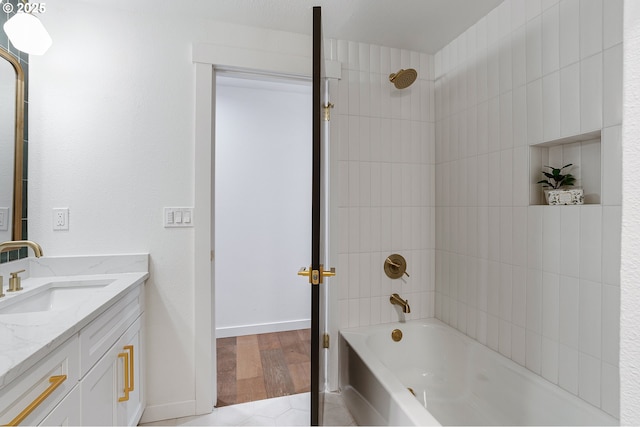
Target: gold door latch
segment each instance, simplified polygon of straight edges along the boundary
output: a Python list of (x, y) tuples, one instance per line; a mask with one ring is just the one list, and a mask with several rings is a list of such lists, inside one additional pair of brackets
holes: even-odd
[(298, 271), (298, 275), (302, 276), (309, 277), (309, 283), (316, 285), (323, 283), (324, 277), (331, 277), (336, 275), (336, 271), (333, 267), (329, 270), (324, 270), (321, 263), (319, 270), (312, 270), (311, 267), (307, 268), (308, 267), (303, 267)]

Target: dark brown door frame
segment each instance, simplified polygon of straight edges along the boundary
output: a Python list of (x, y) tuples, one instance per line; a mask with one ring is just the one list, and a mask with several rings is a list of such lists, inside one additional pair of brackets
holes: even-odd
[[(317, 5), (313, 10), (313, 34), (312, 111), (312, 151), (313, 155), (312, 166), (312, 226), (311, 271), (322, 271), (321, 264), (321, 213), (322, 179), (321, 163), (322, 155), (322, 117), (324, 70), (324, 63), (321, 10)], [(321, 313), (321, 284), (312, 285), (311, 349), (311, 425), (321, 425), (324, 402), (324, 378), (320, 378), (323, 371), (321, 366), (323, 349), (321, 345), (322, 333), (324, 326), (324, 313)]]

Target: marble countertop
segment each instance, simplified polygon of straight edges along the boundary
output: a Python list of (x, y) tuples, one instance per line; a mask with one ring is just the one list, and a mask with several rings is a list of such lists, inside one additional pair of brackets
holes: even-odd
[(8, 284), (8, 271), (26, 270), (21, 276), (23, 290), (15, 293), (8, 293), (0, 301), (0, 306), (8, 306), (13, 298), (22, 298), (37, 292), (39, 288), (56, 282), (109, 280), (110, 284), (94, 289), (80, 304), (57, 311), (45, 311), (9, 314), (0, 314), (0, 390), (21, 374), (37, 363), (40, 359), (78, 332), (134, 287), (143, 283), (149, 277), (148, 268), (148, 254), (74, 257), (31, 258), (1, 265), (0, 273)]

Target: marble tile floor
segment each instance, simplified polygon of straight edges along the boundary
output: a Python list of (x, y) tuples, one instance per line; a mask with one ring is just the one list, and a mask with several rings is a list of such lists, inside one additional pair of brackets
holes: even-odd
[[(302, 426), (309, 425), (310, 415), (310, 400), (309, 393), (298, 394), (250, 402), (217, 408), (210, 414), (166, 420), (154, 423), (141, 424), (141, 426), (245, 426), (249, 425), (256, 426)], [(324, 425), (341, 426), (351, 426), (356, 424), (343, 402), (341, 395), (336, 393), (326, 393), (325, 398)]]

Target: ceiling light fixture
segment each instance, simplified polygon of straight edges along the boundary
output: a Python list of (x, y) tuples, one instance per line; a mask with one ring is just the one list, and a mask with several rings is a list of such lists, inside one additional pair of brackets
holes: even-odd
[(45, 53), (52, 44), (52, 39), (42, 23), (36, 16), (30, 13), (18, 12), (6, 22), (3, 27), (11, 43), (19, 50), (28, 54), (35, 55), (41, 55)]

